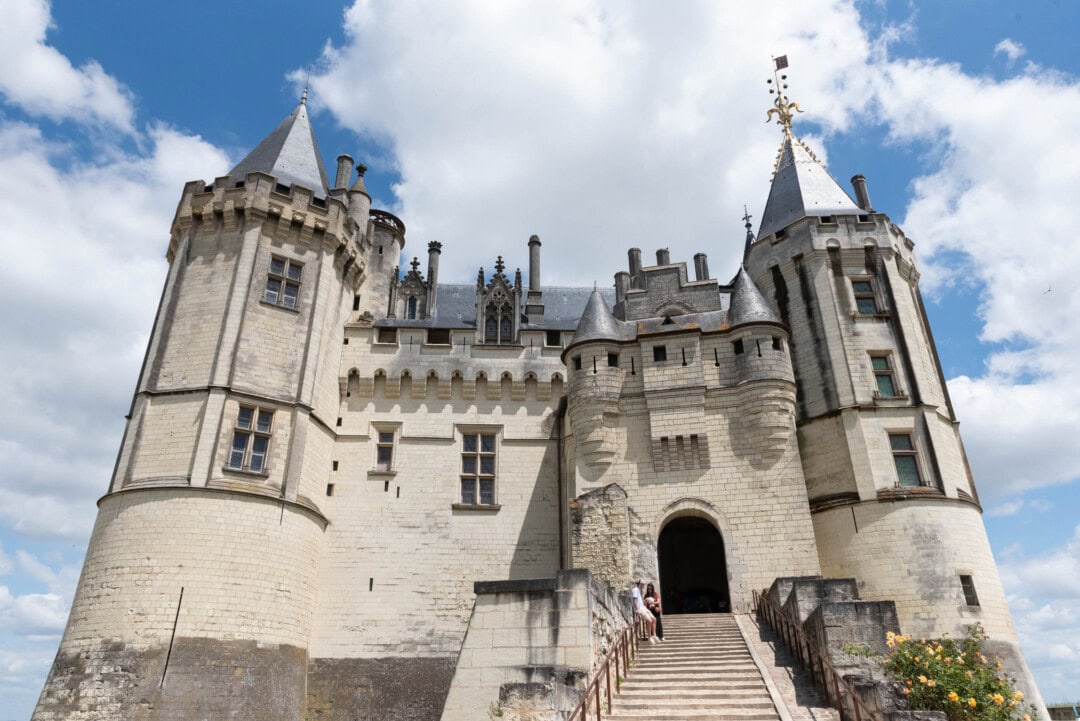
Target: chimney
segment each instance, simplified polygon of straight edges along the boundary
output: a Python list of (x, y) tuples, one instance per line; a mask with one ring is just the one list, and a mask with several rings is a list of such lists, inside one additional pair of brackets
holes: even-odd
[(631, 288), (642, 288), (641, 277), (641, 250), (637, 248), (632, 248), (628, 250), (629, 266), (629, 274), (631, 278)]
[(544, 307), (542, 297), (542, 292), (540, 262), (540, 255), (541, 241), (537, 235), (532, 235), (528, 241), (529, 251), (529, 281), (525, 307), (526, 315), (530, 324), (538, 324), (542, 322), (544, 313)]
[(707, 257), (705, 253), (698, 253), (694, 255), (694, 263), (696, 280), (700, 281), (709, 279), (709, 273), (707, 263)]
[(629, 273), (625, 271), (620, 271), (615, 274), (616, 304), (624, 302), (628, 291), (630, 287), (631, 278)]
[(436, 307), (438, 280), (438, 268), (442, 244), (437, 241), (431, 241), (428, 245), (428, 258), (427, 281), (428, 286), (427, 301), (427, 317), (433, 317)]
[(857, 174), (850, 179), (855, 193), (856, 204), (862, 209), (868, 212), (873, 212), (869, 196), (865, 177), (861, 174)]
[(529, 248), (529, 292), (541, 292), (540, 264), (540, 251), (541, 243), (538, 235), (532, 235), (529, 240), (528, 244)]
[(337, 159), (337, 170), (334, 185), (334, 189), (344, 189), (348, 188), (348, 182), (351, 175), (353, 160), (351, 156), (347, 154), (340, 154)]
[(670, 251), (666, 248), (656, 250), (657, 265), (670, 265)]

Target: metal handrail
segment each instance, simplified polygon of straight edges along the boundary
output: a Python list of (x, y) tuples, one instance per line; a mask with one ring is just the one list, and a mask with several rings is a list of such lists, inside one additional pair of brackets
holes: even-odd
[(755, 590), (753, 594), (755, 612), (784, 642), (793, 653), (799, 666), (808, 667), (814, 681), (824, 689), (828, 701), (835, 706), (843, 718), (849, 708), (853, 711), (855, 721), (884, 721), (883, 717), (869, 707), (815, 645), (808, 639), (801, 626), (783, 613), (779, 606), (765, 595)]
[(601, 687), (602, 683), (606, 688), (606, 703), (609, 716), (612, 702), (612, 682), (611, 677), (612, 663), (614, 659), (615, 683), (615, 694), (619, 693), (624, 678), (632, 662), (637, 656), (639, 641), (644, 632), (644, 620), (635, 612), (633, 622), (620, 631), (616, 642), (606, 655), (602, 664), (586, 688), (580, 702), (570, 714), (567, 721), (587, 721), (591, 705), (595, 713), (595, 721), (602, 721)]

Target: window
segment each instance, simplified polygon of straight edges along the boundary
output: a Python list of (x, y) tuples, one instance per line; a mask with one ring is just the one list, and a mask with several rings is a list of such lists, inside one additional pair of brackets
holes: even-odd
[(581, 358), (580, 356), (574, 356), (572, 360), (573, 362), (573, 366), (574, 370), (581, 370), (582, 367)]
[(353, 311), (359, 311), (360, 307), (361, 295), (354, 295), (353, 303), (352, 307)]
[(782, 350), (782, 339), (776, 336), (772, 336), (772, 349), (778, 351)]
[(654, 362), (665, 362), (667, 359), (666, 346), (661, 345), (653, 347), (653, 358)]
[(545, 332), (545, 345), (552, 347), (561, 347), (562, 343), (561, 338), (561, 332), (556, 330), (555, 331), (549, 330)]
[(899, 485), (904, 486), (920, 486), (921, 482), (915, 450), (910, 433), (889, 433), (889, 439), (897, 473)]
[(377, 343), (397, 343), (397, 328), (379, 328), (377, 332)]
[(228, 468), (255, 473), (263, 473), (265, 469), (267, 452), (272, 429), (273, 411), (250, 406), (240, 406), (228, 459)]
[(974, 586), (972, 576), (961, 574), (959, 577), (966, 605), (971, 606), (979, 606), (980, 604)]
[(390, 472), (393, 466), (393, 462), (395, 439), (395, 435), (394, 431), (380, 430), (377, 433), (376, 458), (376, 464), (375, 468), (377, 471)]
[(872, 355), (871, 360), (877, 387), (877, 396), (884, 398), (891, 398), (897, 396), (896, 385), (889, 355)]
[(854, 293), (856, 304), (858, 315), (877, 315), (879, 310), (872, 284), (870, 280), (852, 280), (852, 288)]
[(416, 297), (409, 297), (407, 302), (406, 319), (416, 319), (417, 315), (417, 301)]
[(733, 350), (735, 355), (739, 355), (744, 353), (744, 344), (742, 339), (733, 341)]
[(619, 355), (616, 353), (607, 353), (607, 365), (610, 367), (619, 367)]
[(268, 277), (263, 299), (265, 302), (293, 309), (297, 308), (302, 269), (302, 263), (272, 255), (268, 272)]
[(427, 333), (427, 344), (450, 345), (450, 329), (429, 329)]
[(463, 435), (461, 474), (461, 503), (465, 505), (495, 505), (496, 449), (496, 435), (487, 433), (470, 433)]

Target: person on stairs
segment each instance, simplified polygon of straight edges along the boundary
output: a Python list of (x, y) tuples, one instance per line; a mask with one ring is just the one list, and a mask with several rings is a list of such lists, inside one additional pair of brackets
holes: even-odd
[(662, 623), (662, 612), (660, 594), (656, 591), (653, 583), (648, 583), (644, 597), (644, 602), (648, 610), (652, 613), (655, 618), (655, 623), (656, 635), (659, 641), (664, 641), (664, 635)]
[(644, 587), (644, 582), (639, 579), (631, 590), (631, 597), (634, 613), (642, 618), (645, 624), (649, 637), (649, 643), (657, 643), (656, 628), (656, 618), (645, 605), (642, 594)]

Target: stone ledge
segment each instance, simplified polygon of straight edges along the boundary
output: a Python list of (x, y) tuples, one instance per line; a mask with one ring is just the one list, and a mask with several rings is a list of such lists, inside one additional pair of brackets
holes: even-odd
[(554, 591), (556, 587), (556, 578), (543, 578), (537, 579), (501, 580), (497, 581), (478, 581), (474, 583), (474, 593), (479, 594), (544, 592)]

